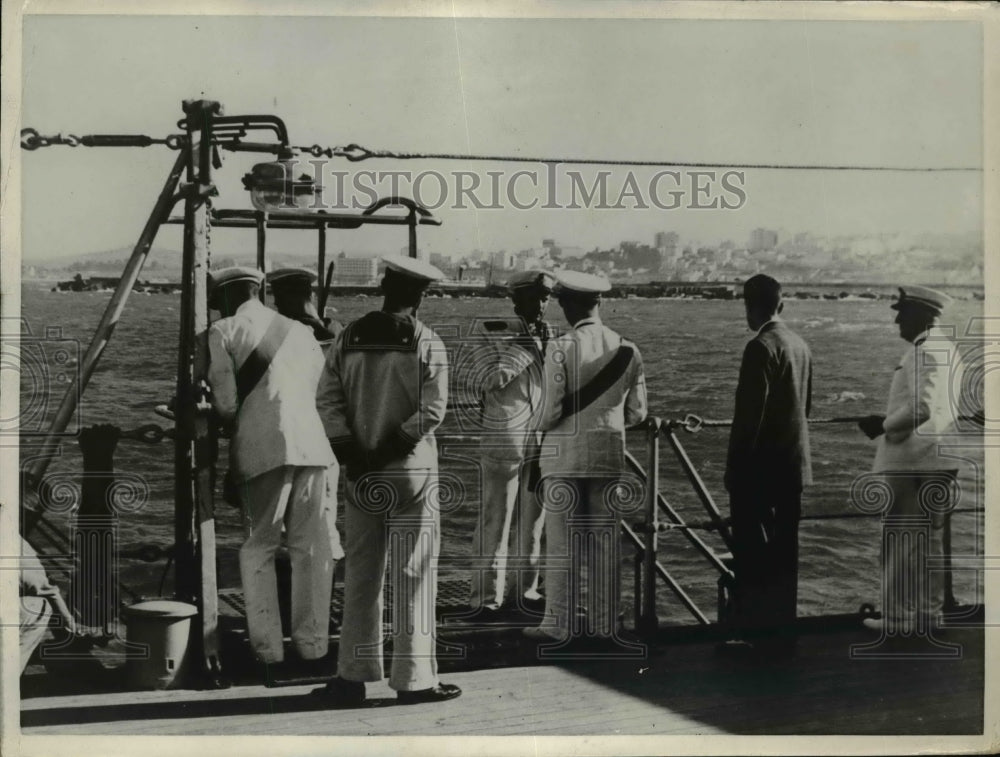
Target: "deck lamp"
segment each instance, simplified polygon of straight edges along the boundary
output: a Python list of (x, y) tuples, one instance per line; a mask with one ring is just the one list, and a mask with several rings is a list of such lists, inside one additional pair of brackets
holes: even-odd
[(243, 176), (243, 184), (250, 193), (253, 206), (260, 212), (281, 212), (314, 211), (321, 208), (321, 188), (312, 177), (305, 173), (301, 173), (298, 179), (294, 178), (295, 171), (299, 168), (296, 151), (285, 147), (278, 155), (278, 160), (254, 165), (250, 172)]

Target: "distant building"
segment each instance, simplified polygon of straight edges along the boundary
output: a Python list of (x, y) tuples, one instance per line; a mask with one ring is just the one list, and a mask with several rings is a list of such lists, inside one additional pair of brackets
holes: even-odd
[(515, 258), (514, 254), (504, 251), (494, 252), (489, 254), (489, 265), (495, 270), (512, 270), (515, 266)]
[(752, 231), (748, 245), (748, 249), (752, 252), (756, 253), (761, 251), (772, 250), (777, 246), (778, 242), (777, 232), (773, 230), (761, 228), (757, 228)]
[(335, 283), (360, 286), (375, 284), (378, 278), (378, 258), (353, 258), (343, 257), (337, 259), (334, 275)]
[[(424, 261), (428, 261), (428, 254), (426, 250), (418, 247), (417, 250), (416, 258)], [(408, 245), (400, 248), (399, 255), (406, 257), (410, 257), (410, 250)]]

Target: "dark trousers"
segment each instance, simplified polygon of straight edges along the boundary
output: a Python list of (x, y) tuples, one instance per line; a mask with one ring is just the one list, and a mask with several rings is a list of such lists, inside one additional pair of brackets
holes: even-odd
[(770, 489), (745, 491), (733, 494), (730, 501), (732, 520), (733, 550), (736, 583), (734, 595), (734, 623), (738, 632), (746, 638), (773, 638), (777, 640), (792, 639), (797, 606), (798, 526), (801, 509), (801, 489), (779, 490)]

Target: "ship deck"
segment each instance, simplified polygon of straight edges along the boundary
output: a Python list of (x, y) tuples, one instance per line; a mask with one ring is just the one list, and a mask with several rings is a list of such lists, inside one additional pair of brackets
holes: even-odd
[[(267, 688), (247, 679), (224, 690), (126, 691), (110, 670), (103, 680), (80, 667), (72, 676), (28, 675), (22, 678), (21, 728), (24, 736), (72, 734), (115, 735), (436, 735), (641, 735), (765, 734), (952, 735), (983, 733), (985, 652), (983, 628), (948, 629), (940, 637), (959, 646), (959, 655), (948, 658), (921, 657), (928, 647), (910, 642), (881, 648), (894, 656), (861, 658), (851, 655), (851, 645), (872, 642), (877, 636), (855, 622), (828, 627), (815, 622), (801, 636), (794, 656), (778, 660), (740, 660), (718, 653), (710, 633), (685, 639), (664, 633), (638, 657), (611, 659), (540, 659), (537, 648), (514, 629), (484, 633), (460, 629), (442, 632), (442, 679), (463, 687), (462, 697), (443, 703), (399, 707), (385, 681), (369, 684), (367, 705), (356, 709), (326, 710), (308, 695), (316, 684)], [(464, 644), (468, 655), (453, 654)]]

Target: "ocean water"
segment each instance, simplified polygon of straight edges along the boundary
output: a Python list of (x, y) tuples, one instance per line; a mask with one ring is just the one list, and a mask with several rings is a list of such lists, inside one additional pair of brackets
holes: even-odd
[[(742, 346), (749, 337), (740, 302), (630, 299), (605, 301), (601, 312), (605, 323), (636, 342), (643, 354), (652, 415), (671, 420), (692, 413), (716, 420), (731, 417)], [(892, 322), (894, 314), (883, 301), (790, 300), (784, 318), (809, 342), (814, 358), (813, 418), (829, 418), (883, 412), (893, 370), (906, 348)], [(152, 409), (172, 398), (175, 371), (180, 296), (132, 294), (123, 317), (81, 401), (75, 427), (111, 422), (127, 430), (149, 423), (166, 424)], [(26, 429), (42, 429), (60, 400), (77, 353), (81, 357), (111, 293), (52, 293), (45, 285), (27, 282), (23, 290), (21, 418)], [(800, 615), (853, 611), (866, 602), (878, 605), (879, 522), (869, 519), (804, 522), (800, 529)], [(870, 469), (875, 447), (852, 423), (811, 426), (815, 484), (804, 493), (803, 514), (852, 513), (851, 482)], [(117, 446), (116, 471), (140, 476), (149, 490), (146, 504), (120, 522), (123, 549), (149, 544), (168, 546), (173, 540), (172, 445), (123, 441)], [(472, 319), (511, 314), (505, 300), (428, 298), (418, 315), (442, 335), (457, 361)], [(716, 575), (678, 531), (660, 536), (658, 557), (711, 618), (715, 615)], [(468, 551), (480, 499), (474, 471), (469, 465), (442, 461), (463, 480), (463, 494), (443, 511), (442, 554), (444, 559)], [(728, 429), (718, 428), (678, 436), (724, 514), (729, 506), (721, 483)], [(660, 447), (661, 492), (687, 520), (705, 520), (704, 511), (665, 440)], [(968, 462), (961, 474), (962, 507), (983, 506), (981, 437), (973, 433), (956, 441)], [(124, 559), (119, 563), (122, 581), (142, 595), (156, 594), (166, 566)], [(982, 554), (983, 515), (955, 514), (953, 548), (955, 555)], [(231, 558), (242, 540), (236, 510), (218, 500), (217, 525), (220, 553)], [(83, 467), (76, 440), (67, 438), (49, 472), (75, 480)], [(367, 297), (331, 298), (338, 319), (347, 322), (379, 306), (379, 299)], [(981, 310), (980, 302), (956, 302), (951, 318), (959, 338)], [(956, 593), (961, 600), (982, 600), (977, 576), (958, 571), (955, 576)], [(688, 622), (687, 611), (663, 589), (659, 604), (661, 621)], [(626, 609), (631, 603), (631, 548), (622, 544), (623, 598)], [(647, 456), (641, 434), (629, 437), (629, 448), (644, 465)], [(442, 431), (461, 432), (460, 414), (450, 414)], [(562, 314), (552, 302), (547, 318), (564, 328)], [(31, 454), (31, 437), (23, 438), (22, 462)], [(68, 528), (68, 515), (54, 513), (51, 520)], [(718, 551), (725, 551), (715, 535), (703, 536)], [(238, 578), (223, 571), (223, 585), (233, 585)], [(167, 573), (165, 587), (169, 591), (173, 575)]]

